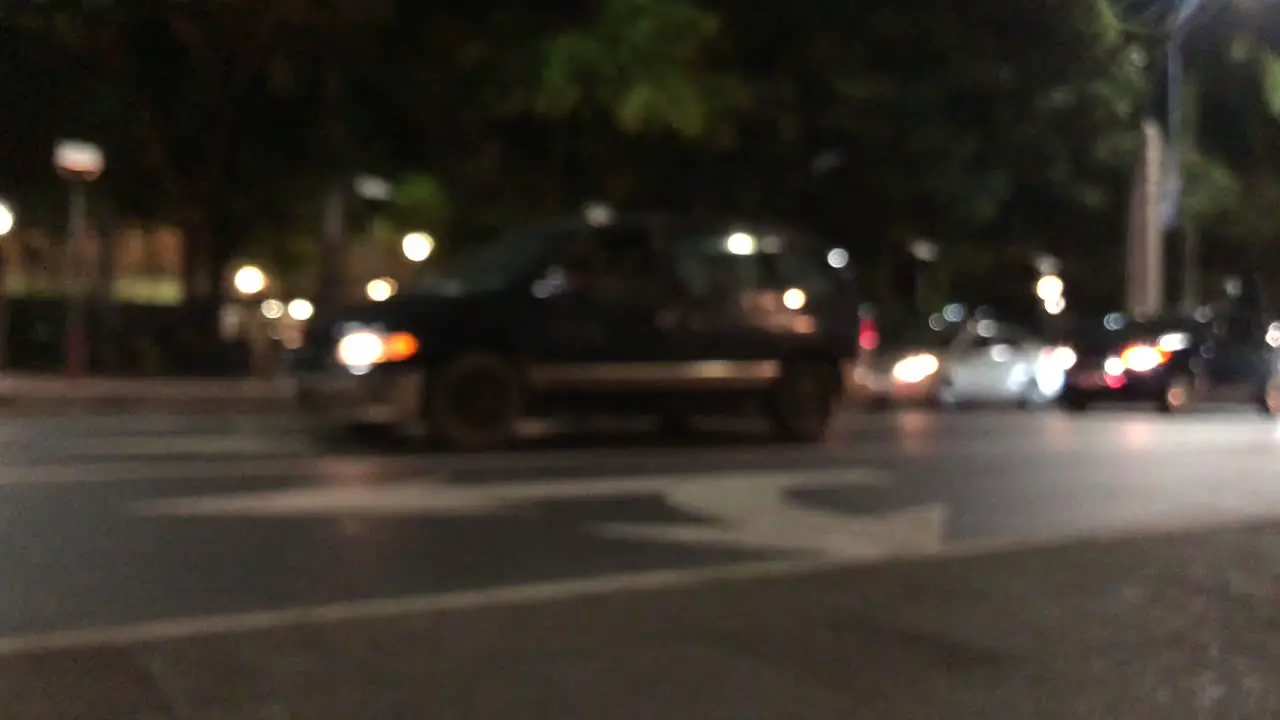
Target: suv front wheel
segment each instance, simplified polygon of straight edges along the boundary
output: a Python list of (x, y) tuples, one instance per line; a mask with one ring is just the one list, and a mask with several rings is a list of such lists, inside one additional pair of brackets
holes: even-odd
[(833, 415), (839, 389), (836, 373), (830, 365), (819, 362), (791, 362), (784, 365), (781, 375), (775, 383), (768, 397), (767, 413), (773, 433), (780, 439), (788, 441), (814, 442), (823, 439), (828, 429)]
[(1260, 400), (1260, 405), (1262, 410), (1266, 415), (1273, 416), (1280, 416), (1280, 376), (1276, 376), (1268, 379), (1264, 387)]
[(508, 445), (515, 437), (518, 423), (523, 413), (523, 393), (519, 375), (511, 365), (498, 357), (489, 355), (472, 355), (457, 359), (445, 365), (429, 385), (426, 403), (428, 431), (451, 449), (470, 451), (497, 449)]

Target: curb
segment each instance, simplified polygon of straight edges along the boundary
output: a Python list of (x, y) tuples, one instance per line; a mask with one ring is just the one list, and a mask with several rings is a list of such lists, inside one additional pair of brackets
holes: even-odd
[(194, 413), (285, 411), (292, 408), (293, 388), (287, 380), (277, 379), (211, 378), (189, 379), (168, 378), (146, 379), (30, 377), (0, 376), (0, 412), (50, 414), (96, 411), (131, 411), (146, 410)]

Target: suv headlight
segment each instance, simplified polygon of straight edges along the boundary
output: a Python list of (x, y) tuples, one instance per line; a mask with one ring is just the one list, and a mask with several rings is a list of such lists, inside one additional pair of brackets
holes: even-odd
[(363, 374), (375, 365), (384, 363), (404, 361), (416, 355), (420, 347), (417, 338), (409, 332), (397, 332), (386, 334), (370, 330), (358, 330), (344, 335), (337, 344), (335, 353), (337, 361), (354, 374)]

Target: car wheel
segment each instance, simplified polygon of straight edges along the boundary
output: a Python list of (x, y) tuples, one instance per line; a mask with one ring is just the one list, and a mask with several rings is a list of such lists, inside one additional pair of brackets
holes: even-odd
[(692, 418), (687, 414), (679, 412), (666, 412), (659, 416), (658, 423), (658, 432), (663, 438), (675, 440), (687, 438), (694, 434)]
[(1261, 408), (1264, 413), (1270, 416), (1275, 416), (1280, 415), (1280, 377), (1274, 377), (1269, 379), (1264, 387), (1260, 402)]
[(958, 403), (953, 382), (949, 377), (941, 377), (936, 382), (929, 395), (929, 404), (933, 407), (940, 409), (948, 409), (956, 407)]
[(817, 362), (800, 362), (785, 364), (781, 377), (775, 382), (767, 402), (770, 425), (775, 436), (788, 441), (814, 442), (823, 438), (828, 430), (834, 410), (837, 392), (836, 375), (830, 366)]
[(1090, 405), (1090, 399), (1084, 393), (1072, 391), (1067, 391), (1062, 394), (1061, 399), (1062, 406), (1068, 410), (1074, 412), (1083, 412), (1087, 411)]
[(467, 451), (496, 449), (508, 445), (515, 437), (517, 424), (523, 414), (523, 392), (519, 376), (509, 364), (495, 356), (475, 355), (458, 359), (446, 365), (430, 385), (426, 404), (428, 432), (449, 448)]
[(1194, 387), (1194, 379), (1186, 373), (1178, 373), (1172, 377), (1165, 383), (1159, 403), (1159, 409), (1163, 412), (1171, 414), (1185, 412), (1190, 408)]
[(1023, 410), (1032, 411), (1041, 409), (1049, 400), (1041, 390), (1039, 385), (1033, 377), (1025, 385), (1019, 395), (1017, 406)]

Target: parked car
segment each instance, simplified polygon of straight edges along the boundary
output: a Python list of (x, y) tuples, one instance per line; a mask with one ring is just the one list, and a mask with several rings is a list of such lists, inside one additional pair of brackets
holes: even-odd
[(1062, 399), (1067, 409), (1084, 411), (1101, 401), (1134, 401), (1146, 403), (1165, 412), (1183, 412), (1202, 403), (1248, 403), (1269, 415), (1280, 414), (1280, 323), (1256, 313), (1237, 311), (1199, 319), (1192, 317), (1173, 317), (1129, 325), (1083, 351), (1071, 372)]
[(635, 216), (592, 222), (574, 219), (518, 230), (436, 269), (390, 299), (315, 318), (295, 361), (301, 410), (330, 428), (369, 423), (392, 427), (424, 423), (428, 431), (453, 449), (499, 448), (512, 439), (521, 417), (593, 414), (658, 416), (671, 429), (682, 429), (693, 416), (762, 413), (779, 437), (810, 442), (822, 438), (853, 375), (862, 344), (874, 337), (875, 328), (859, 316), (859, 296), (848, 252), (797, 230), (754, 223), (696, 221), (677, 217)]
[(936, 315), (896, 336), (890, 334), (877, 352), (871, 383), (872, 396), (880, 406), (923, 404), (951, 406), (963, 403), (1008, 403), (1027, 408), (1038, 408), (1057, 400), (1065, 383), (1065, 372), (1074, 362), (1074, 352), (1069, 348), (1046, 342), (1012, 324), (989, 319), (947, 321)]

